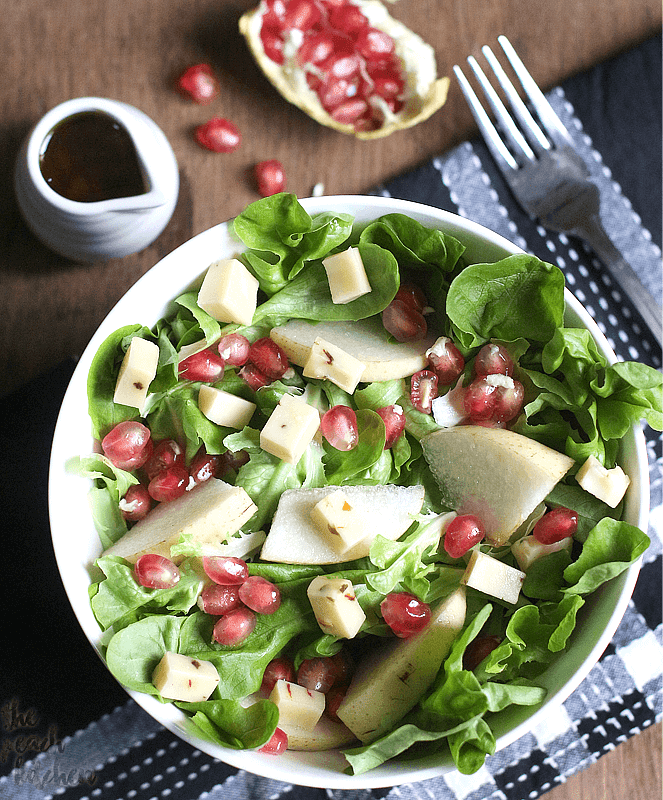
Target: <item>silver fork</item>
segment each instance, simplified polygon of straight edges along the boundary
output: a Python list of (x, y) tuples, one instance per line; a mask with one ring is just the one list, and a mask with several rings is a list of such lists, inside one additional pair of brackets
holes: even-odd
[(480, 130), (491, 153), (516, 199), (526, 212), (537, 218), (545, 228), (579, 237), (586, 241), (633, 302), (660, 345), (662, 341), (662, 310), (635, 272), (609, 238), (600, 220), (600, 195), (598, 186), (589, 179), (589, 170), (575, 148), (572, 138), (505, 36), (499, 36), (498, 40), (514, 71), (537, 118), (531, 113), (490, 48), (486, 45), (481, 50), (506, 96), (511, 115), (474, 57), (470, 56), (467, 60), (479, 83), (497, 123), (495, 127), (459, 66), (454, 66), (454, 71)]

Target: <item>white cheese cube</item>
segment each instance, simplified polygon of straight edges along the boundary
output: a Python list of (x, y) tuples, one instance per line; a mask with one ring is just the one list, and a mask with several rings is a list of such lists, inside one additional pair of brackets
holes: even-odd
[(218, 684), (220, 679), (217, 669), (211, 662), (197, 659), (174, 652), (166, 652), (152, 673), (152, 681), (162, 697), (174, 700), (192, 702), (202, 702), (208, 699)]
[(219, 425), (241, 430), (248, 424), (256, 408), (255, 404), (243, 398), (205, 384), (200, 387), (198, 398), (198, 405), (201, 412), (211, 421)]
[(141, 410), (146, 400), (149, 385), (156, 375), (159, 355), (158, 345), (135, 335), (131, 341), (123, 359), (117, 379), (113, 400), (116, 403), (136, 408)]
[(358, 248), (351, 247), (344, 251), (327, 257), (322, 262), (326, 272), (333, 303), (338, 304), (346, 304), (370, 292), (371, 287), (367, 277), (362, 259)]
[(364, 363), (336, 346), (317, 336), (314, 342), (303, 370), (303, 376), (320, 379), (327, 379), (349, 393), (353, 393), (360, 380), (365, 368)]
[(313, 438), (320, 425), (320, 416), (317, 410), (300, 399), (285, 393), (275, 408), (260, 433), (260, 445), (262, 449), (290, 464), (296, 464)]
[(461, 583), (509, 603), (516, 603), (526, 574), (476, 549), (473, 551), (465, 571), (461, 579)]
[(158, 504), (144, 519), (138, 522), (117, 542), (105, 551), (104, 555), (117, 555), (133, 563), (143, 554), (154, 553), (171, 558), (170, 548), (179, 542), (182, 536), (202, 545), (218, 545), (223, 543), (254, 515), (257, 507), (243, 488), (233, 486), (215, 478), (211, 478), (172, 502)]
[(311, 518), (325, 536), (335, 550), (340, 554), (344, 553), (368, 536), (370, 532), (366, 516), (354, 507), (343, 490), (337, 490), (327, 495), (316, 504), (311, 511)]
[(630, 483), (630, 479), (618, 465), (608, 471), (594, 456), (590, 456), (579, 469), (575, 477), (581, 487), (614, 509), (624, 497)]
[(277, 705), (279, 712), (279, 725), (290, 726), (295, 726), (303, 730), (312, 730), (316, 725), (325, 709), (325, 695), (321, 692), (308, 689), (295, 683), (280, 679), (276, 683), (268, 698)]
[(365, 614), (356, 598), (353, 584), (348, 579), (329, 578), (322, 576), (318, 576), (311, 581), (307, 590), (307, 594), (317, 621), (323, 632), (334, 636), (351, 639), (357, 634), (366, 618)]
[(544, 556), (557, 551), (564, 550), (571, 551), (572, 547), (572, 537), (568, 537), (558, 542), (550, 544), (543, 544), (536, 540), (533, 535), (527, 535), (518, 540), (511, 545), (511, 550), (521, 570), (526, 572), (533, 562)]
[(198, 295), (198, 305), (215, 319), (221, 322), (250, 325), (257, 305), (258, 281), (238, 259), (225, 259), (213, 263), (208, 269)]

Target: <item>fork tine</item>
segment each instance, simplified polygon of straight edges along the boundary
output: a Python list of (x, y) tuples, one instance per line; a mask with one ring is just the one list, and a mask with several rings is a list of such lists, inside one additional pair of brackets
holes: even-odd
[(505, 145), (480, 102), (477, 96), (458, 65), (454, 65), (453, 69), (462, 91), (469, 105), (474, 118), (493, 157), (501, 171), (505, 173), (518, 169), (518, 165), (511, 153)]
[(498, 82), (506, 94), (512, 110), (524, 131), (528, 136), (534, 148), (539, 154), (550, 149), (550, 143), (521, 99), (515, 88), (489, 46), (483, 46), (482, 51), (493, 71)]
[(506, 36), (500, 34), (498, 41), (515, 72), (540, 121), (548, 136), (557, 147), (569, 146), (574, 147), (574, 143), (567, 130), (546, 98), (524, 65)]

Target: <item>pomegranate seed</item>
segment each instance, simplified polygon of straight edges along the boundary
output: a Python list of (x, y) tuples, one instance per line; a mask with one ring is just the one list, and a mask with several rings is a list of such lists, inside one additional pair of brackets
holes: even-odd
[(268, 697), (278, 680), (284, 680), (291, 682), (295, 682), (295, 672), (293, 662), (283, 657), (277, 657), (268, 663), (263, 674), (260, 690), (263, 695)]
[(448, 524), (444, 536), (444, 546), (445, 550), (451, 558), (459, 558), (466, 554), (470, 549), (484, 539), (485, 535), (485, 530), (483, 524), (476, 516), (467, 514), (457, 516)]
[(397, 592), (388, 594), (379, 606), (385, 622), (398, 638), (407, 638), (422, 631), (428, 624), (430, 620), (430, 606), (409, 592)]
[(411, 379), (410, 398), (414, 408), (423, 413), (430, 414), (432, 411), (432, 401), (437, 397), (438, 391), (438, 378), (436, 374), (429, 370), (420, 370), (412, 375)]
[(146, 487), (140, 484), (130, 486), (124, 496), (120, 501), (119, 505), (122, 515), (125, 520), (134, 522), (144, 518), (150, 512), (152, 505), (152, 500)]
[(391, 405), (376, 410), (376, 412), (382, 419), (385, 425), (386, 431), (385, 449), (390, 449), (398, 439), (403, 432), (405, 428), (406, 419), (402, 407), (398, 405)]
[(236, 126), (229, 120), (217, 117), (213, 117), (207, 122), (196, 127), (194, 133), (196, 139), (201, 146), (211, 151), (221, 153), (230, 153), (237, 149), (241, 143), (241, 134)]
[(340, 705), (345, 697), (347, 690), (347, 686), (339, 686), (335, 687), (332, 687), (326, 695), (325, 710), (325, 714), (335, 721), (340, 721), (337, 713)]
[(248, 577), (248, 567), (245, 561), (237, 557), (211, 556), (203, 557), (203, 568), (208, 577), (217, 584), (238, 586), (245, 582)]
[(267, 27), (263, 24), (260, 34), (261, 42), (265, 53), (268, 58), (277, 64), (282, 65), (284, 62), (283, 48), (284, 44), (283, 40), (279, 32), (273, 28)]
[(329, 691), (336, 681), (337, 675), (335, 663), (331, 657), (314, 657), (312, 658), (303, 660), (297, 672), (297, 683), (307, 689), (321, 692), (325, 694)]
[(482, 377), (493, 374), (500, 374), (509, 376), (513, 375), (514, 365), (510, 355), (506, 349), (501, 345), (490, 343), (483, 346), (477, 354), (474, 366), (475, 376)]
[[(492, 378), (501, 378), (501, 380), (497, 385), (497, 389), (495, 395), (495, 403), (493, 415), (493, 419), (498, 422), (505, 423), (515, 418), (519, 414), (522, 409), (524, 398), (524, 388), (521, 383), (507, 376), (497, 375)], [(492, 383), (491, 376), (487, 376), (487, 380)]]
[(373, 92), (384, 99), (389, 100), (399, 98), (402, 94), (404, 90), (404, 83), (399, 79), (392, 76), (384, 76), (386, 77), (375, 78)]
[(277, 586), (271, 582), (260, 576), (255, 575), (248, 578), (241, 585), (239, 591), (240, 600), (249, 608), (258, 613), (265, 614), (272, 614), (279, 608), (281, 600), (280, 592)]
[(368, 26), (368, 21), (364, 15), (357, 6), (347, 3), (336, 7), (331, 10), (329, 17), (329, 21), (332, 27), (345, 33), (350, 35), (357, 34)]
[(348, 451), (357, 446), (359, 440), (357, 420), (355, 411), (349, 407), (341, 405), (337, 405), (325, 412), (321, 419), (321, 433), (331, 446), (340, 451)]
[(210, 383), (220, 380), (223, 376), (225, 367), (225, 363), (221, 357), (208, 348), (192, 355), (180, 362), (178, 368), (178, 372), (180, 379), (195, 381), (200, 381)]
[(578, 524), (578, 515), (574, 510), (563, 507), (558, 507), (544, 514), (537, 522), (534, 527), (532, 532), (535, 539), (542, 544), (554, 544), (574, 535), (576, 533)]
[(152, 553), (140, 556), (137, 560), (134, 567), (134, 575), (137, 582), (146, 588), (163, 589), (173, 588), (180, 581), (180, 572), (177, 566), (169, 559), (163, 556)]
[(101, 444), (104, 455), (118, 468), (129, 471), (142, 467), (151, 455), (153, 446), (149, 429), (144, 425), (136, 421), (124, 421), (116, 425), (103, 439)]
[(367, 112), (368, 106), (366, 102), (360, 98), (355, 98), (346, 101), (332, 110), (330, 116), (337, 122), (341, 124), (353, 124)]
[(336, 683), (345, 686), (350, 683), (355, 667), (354, 661), (345, 649), (332, 656), (337, 676)]
[(271, 383), (271, 379), (259, 370), (256, 365), (247, 362), (240, 370), (238, 374), (249, 386), (251, 388), (256, 391)]
[(188, 68), (180, 77), (177, 84), (179, 91), (186, 97), (196, 103), (203, 105), (209, 104), (220, 92), (220, 87), (219, 82), (212, 69), (208, 64), (198, 64)]
[(248, 358), (250, 347), (250, 343), (248, 339), (241, 334), (231, 333), (221, 338), (218, 344), (218, 348), (219, 354), (227, 366), (241, 366), (245, 364)]
[(334, 51), (334, 38), (328, 33), (323, 31), (307, 36), (298, 50), (297, 57), (300, 67), (309, 64), (316, 65), (331, 56)]
[(415, 284), (407, 283), (402, 283), (399, 288), (394, 299), (397, 299), (415, 308), (418, 312), (422, 313), (428, 304), (427, 299), (422, 289)]
[(282, 25), (285, 18), (286, 8), (285, 0), (264, 0), (265, 12), (262, 18), (263, 24), (267, 24), (270, 26), (280, 28)]
[(150, 480), (164, 470), (176, 465), (184, 466), (185, 456), (184, 452), (177, 442), (171, 439), (165, 439), (155, 445), (152, 454), (145, 464), (144, 468), (147, 475)]
[(281, 755), (288, 749), (288, 736), (282, 729), (277, 727), (267, 743), (258, 749), (258, 752), (264, 753), (270, 755)]
[(216, 455), (207, 454), (203, 448), (195, 456), (189, 468), (189, 476), (194, 485), (198, 485), (208, 480), (213, 477), (218, 477), (221, 470), (221, 465), (220, 456)]
[(466, 414), (472, 424), (482, 421), (491, 420), (494, 414), (495, 408), (497, 386), (489, 382), (485, 376), (474, 380), (467, 388), (464, 395), (464, 405)]
[(284, 191), (286, 184), (285, 172), (280, 161), (276, 160), (267, 160), (258, 163), (255, 168), (255, 175), (259, 192), (262, 197), (267, 197)]
[(439, 384), (445, 386), (450, 385), (456, 381), (463, 371), (465, 366), (465, 361), (462, 354), (449, 337), (440, 337), (435, 343), (426, 353), (429, 366), (434, 370), (438, 377)]
[(219, 456), (219, 476), (223, 476), (232, 471), (236, 472), (251, 459), (248, 452), (244, 450), (234, 452), (228, 450)]
[(360, 31), (356, 39), (356, 44), (358, 52), (365, 58), (367, 62), (379, 62), (389, 60), (394, 52), (394, 41), (387, 33), (374, 28), (368, 27)]
[(185, 494), (189, 483), (189, 475), (188, 470), (184, 467), (179, 465), (175, 465), (167, 469), (163, 470), (150, 480), (148, 487), (148, 492), (153, 499), (158, 502), (170, 502)]
[(237, 586), (224, 586), (216, 584), (212, 584), (203, 589), (198, 599), (197, 604), (202, 611), (211, 615), (217, 616), (221, 616), (241, 606), (241, 602), (239, 598), (239, 590)]
[(335, 53), (319, 65), (320, 70), (332, 77), (339, 78), (349, 79), (358, 75), (361, 69), (361, 61), (357, 54), (353, 52), (347, 53)]
[(382, 322), (385, 329), (399, 342), (407, 342), (418, 341), (426, 337), (427, 331), (427, 324), (423, 315), (410, 304), (395, 298), (382, 313)]
[(249, 609), (244, 607), (240, 607), (230, 611), (219, 618), (213, 629), (213, 640), (220, 644), (228, 646), (235, 646), (240, 644), (254, 631), (256, 624), (256, 615)]
[(289, 367), (289, 362), (285, 353), (273, 340), (268, 337), (263, 337), (252, 344), (249, 351), (249, 355), (248, 359), (263, 375), (267, 376), (271, 381), (282, 377)]
[(493, 635), (478, 637), (468, 644), (463, 655), (463, 669), (472, 671), (495, 649), (502, 643), (500, 637)]
[(314, 27), (321, 19), (321, 14), (320, 10), (312, 0), (287, 0), (283, 26), (287, 29), (295, 28), (303, 31), (307, 31)]
[(371, 112), (369, 112), (357, 120), (353, 126), (355, 131), (373, 131), (379, 129), (381, 125), (380, 120), (374, 117)]
[[(343, 105), (347, 102), (351, 102), (357, 92), (357, 79), (337, 77), (333, 75), (329, 75), (320, 85), (318, 91), (318, 96), (324, 109), (330, 113), (335, 109)], [(361, 99), (360, 103), (365, 103)]]

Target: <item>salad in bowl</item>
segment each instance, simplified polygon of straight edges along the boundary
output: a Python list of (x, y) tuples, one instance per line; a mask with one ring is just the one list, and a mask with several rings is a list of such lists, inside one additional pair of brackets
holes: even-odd
[(618, 363), (594, 322), (564, 287), (563, 273), (468, 220), (412, 203), (368, 196), (304, 199), (281, 193), (252, 204), (235, 219), (196, 237), (165, 258), (132, 288), (102, 324), (78, 365), (64, 401), (54, 440), (49, 495), (54, 545), (63, 580), (84, 631), (114, 676), (149, 713), (183, 738), (228, 763), (278, 779), (333, 789), (393, 785), (449, 771), (475, 772), (489, 755), (524, 733), (577, 686), (608, 644), (632, 592), (647, 536), (648, 481), (641, 419), (660, 429), (660, 375), (640, 363)]

